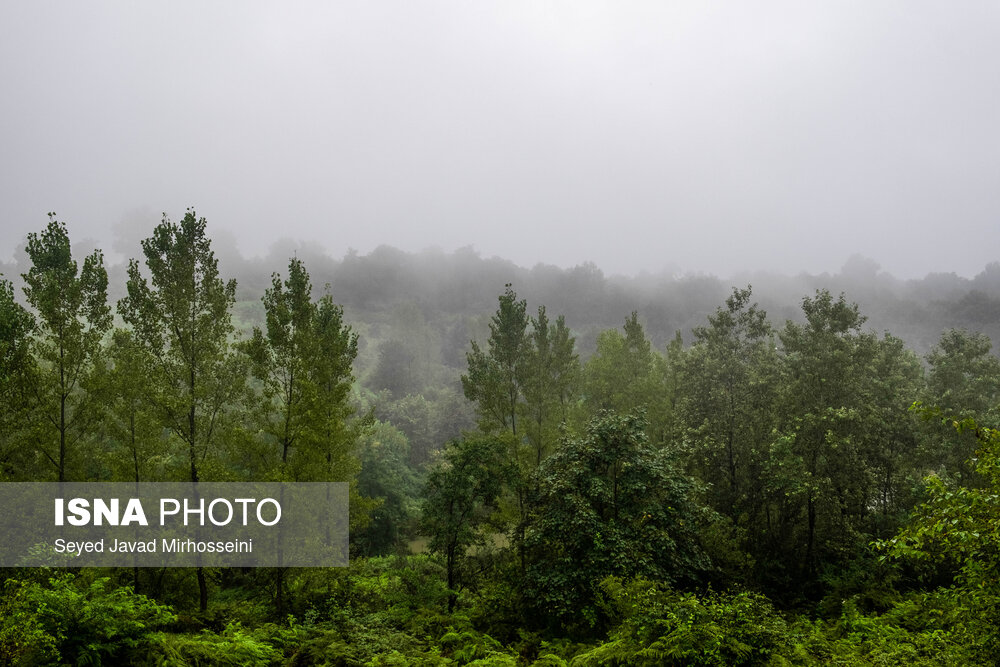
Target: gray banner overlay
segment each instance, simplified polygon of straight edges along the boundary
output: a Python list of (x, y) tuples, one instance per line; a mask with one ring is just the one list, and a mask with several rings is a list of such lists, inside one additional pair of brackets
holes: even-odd
[(72, 566), (175, 567), (338, 567), (348, 565), (348, 528), (349, 508), (348, 483), (206, 483), (0, 483), (0, 567)]

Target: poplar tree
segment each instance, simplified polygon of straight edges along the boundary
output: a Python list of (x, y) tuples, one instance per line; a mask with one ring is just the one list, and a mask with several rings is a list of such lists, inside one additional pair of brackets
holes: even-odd
[(530, 518), (531, 488), (537, 486), (536, 474), (542, 462), (554, 448), (559, 423), (565, 420), (576, 390), (580, 373), (575, 341), (561, 316), (551, 325), (544, 307), (539, 307), (537, 320), (527, 315), (526, 301), (518, 299), (511, 285), (507, 284), (489, 326), (490, 334), (485, 351), (475, 340), (471, 342), (471, 351), (467, 354), (468, 370), (461, 378), (465, 397), (476, 404), (480, 429), (485, 433), (497, 436), (507, 444), (511, 466), (510, 477), (516, 514), (512, 519), (513, 541), (517, 547), (522, 570), (526, 567), (524, 537)]
[(354, 451), (357, 438), (375, 422), (371, 414), (352, 421), (354, 410), (349, 399), (354, 380), (352, 366), (358, 352), (358, 337), (343, 320), (343, 310), (327, 291), (316, 304), (313, 323), (317, 354), (310, 365), (310, 380), (316, 388), (316, 405), (311, 426), (311, 454), (324, 466), (320, 478), (332, 481), (352, 481), (352, 502), (356, 487), (356, 478), (360, 465)]
[(66, 481), (70, 455), (88, 431), (87, 425), (96, 417), (89, 394), (84, 387), (88, 380), (96, 357), (100, 354), (102, 339), (111, 326), (110, 308), (107, 304), (107, 276), (101, 251), (97, 250), (85, 258), (81, 269), (73, 259), (70, 242), (65, 224), (56, 220), (55, 213), (49, 213), (49, 222), (43, 232), (29, 234), (26, 250), (32, 265), (28, 272), (22, 275), (26, 299), (38, 315), (33, 346), (39, 372), (31, 386), (33, 403), (38, 415), (37, 449), (55, 470), (59, 482)]
[[(122, 318), (131, 327), (135, 340), (151, 360), (151, 398), (163, 423), (184, 446), (191, 482), (199, 482), (207, 455), (218, 445), (226, 412), (236, 406), (241, 397), (244, 376), (228, 340), (232, 334), (231, 309), (235, 300), (236, 280), (223, 281), (219, 276), (217, 262), (205, 231), (206, 221), (189, 208), (183, 219), (177, 224), (164, 217), (151, 236), (142, 242), (148, 279), (142, 274), (137, 260), (131, 260), (128, 269), (127, 296), (117, 304)], [(202, 568), (197, 568), (201, 610), (207, 609), (207, 583)]]
[(261, 412), (265, 432), (278, 447), (274, 450), (287, 478), (297, 480), (355, 481), (359, 466), (355, 450), (357, 439), (373, 422), (372, 418), (355, 419), (355, 410), (349, 399), (354, 380), (352, 369), (358, 350), (358, 337), (343, 320), (343, 312), (328, 293), (313, 302), (309, 275), (301, 261), (292, 258), (286, 281), (275, 273), (263, 299), (266, 317), (266, 329), (255, 328), (245, 348), (252, 363), (252, 371), (263, 387)]
[(570, 335), (563, 316), (559, 316), (554, 324), (550, 323), (544, 306), (539, 306), (537, 318), (531, 320), (532, 328), (523, 357), (522, 376), (523, 411), (526, 437), (530, 446), (531, 465), (536, 471), (544, 458), (550, 454), (557, 439), (559, 425), (567, 419), (570, 405), (574, 397), (580, 374), (579, 360), (575, 349), (575, 338)]
[(499, 306), (490, 323), (490, 335), (485, 352), (475, 340), (471, 342), (471, 350), (467, 355), (468, 373), (461, 376), (462, 386), (466, 397), (477, 405), (481, 429), (487, 432), (508, 431), (517, 439), (518, 431), (518, 405), (522, 395), (521, 382), (523, 371), (523, 357), (530, 344), (527, 332), (529, 318), (526, 313), (526, 300), (519, 301), (509, 282), (499, 300)]
[(108, 366), (100, 371), (105, 375), (103, 399), (104, 407), (102, 423), (113, 444), (110, 460), (112, 465), (114, 479), (135, 482), (156, 481), (153, 472), (156, 460), (162, 460), (163, 430), (154, 408), (148, 399), (155, 387), (150, 376), (152, 361), (148, 353), (128, 330), (116, 329), (113, 333), (107, 355)]
[[(291, 258), (285, 281), (276, 272), (262, 299), (265, 310), (266, 328), (255, 327), (245, 348), (252, 362), (252, 371), (263, 387), (261, 417), (269, 448), (278, 445), (264, 459), (270, 463), (272, 454), (281, 461), (276, 467), (280, 479), (300, 481), (311, 480), (348, 481), (352, 487), (352, 506), (355, 511), (370, 504), (360, 500), (357, 494), (357, 475), (361, 466), (353, 449), (364, 424), (350, 419), (354, 411), (348, 399), (353, 384), (352, 365), (357, 353), (357, 338), (343, 322), (342, 311), (327, 293), (316, 303), (311, 298), (312, 287), (308, 273), (300, 259)], [(287, 568), (274, 570), (275, 601), (278, 614), (284, 611)]]
[(526, 301), (518, 299), (509, 282), (499, 300), (499, 306), (490, 323), (490, 335), (485, 352), (475, 340), (471, 342), (471, 350), (467, 355), (468, 373), (460, 376), (466, 398), (476, 403), (480, 429), (485, 433), (497, 435), (506, 444), (513, 471), (511, 475), (514, 507), (513, 528), (513, 541), (516, 545), (522, 572), (526, 565), (524, 545), (524, 534), (528, 519), (528, 473), (521, 455), (523, 434), (518, 428), (522, 399), (526, 357), (531, 344), (527, 330), (530, 319), (526, 312)]
[(316, 335), (316, 304), (311, 301), (311, 285), (309, 276), (300, 260), (294, 258), (289, 261), (288, 277), (284, 282), (278, 273), (272, 274), (272, 286), (266, 290), (262, 300), (265, 308), (266, 326), (264, 330), (256, 326), (246, 348), (253, 363), (252, 370), (263, 386), (264, 409), (262, 410), (264, 431), (277, 442), (282, 467), (287, 465), (290, 451), (308, 437), (308, 430), (317, 406), (317, 387), (310, 370), (319, 352), (319, 342)]

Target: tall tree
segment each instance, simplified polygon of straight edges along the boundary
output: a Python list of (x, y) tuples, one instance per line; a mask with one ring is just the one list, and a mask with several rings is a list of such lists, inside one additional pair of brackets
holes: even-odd
[(23, 476), (27, 471), (26, 453), (23, 444), (24, 432), (29, 423), (27, 415), (31, 405), (27, 395), (34, 373), (34, 360), (31, 355), (31, 335), (35, 326), (34, 316), (15, 300), (13, 287), (10, 281), (0, 279), (0, 403), (5, 407), (0, 413), (0, 479), (7, 480)]
[[(782, 466), (791, 478), (792, 489), (771, 488), (782, 504), (784, 528), (793, 528), (796, 535), (793, 544), (783, 543), (774, 546), (780, 553), (797, 555), (802, 575), (810, 579), (815, 576), (820, 561), (833, 556), (834, 536), (845, 536), (851, 529), (850, 521), (864, 508), (858, 507), (859, 491), (868, 481), (868, 473), (860, 464), (859, 440), (850, 437), (859, 432), (857, 407), (861, 384), (875, 355), (875, 337), (861, 329), (865, 320), (856, 304), (848, 302), (842, 293), (836, 300), (827, 290), (819, 290), (815, 296), (803, 298), (802, 307), (807, 321), (803, 324), (788, 322), (780, 334), (784, 350), (784, 391), (780, 400), (781, 434), (773, 451), (775, 466)], [(781, 494), (796, 501), (791, 507), (784, 505)], [(796, 518), (801, 511), (805, 517), (805, 527)]]
[(84, 388), (96, 357), (100, 354), (102, 339), (111, 326), (112, 319), (107, 300), (107, 273), (103, 265), (103, 255), (98, 249), (85, 258), (81, 269), (73, 259), (70, 242), (65, 224), (56, 220), (55, 213), (49, 213), (49, 223), (42, 232), (28, 234), (27, 252), (32, 266), (23, 276), (27, 300), (38, 316), (34, 348), (40, 371), (32, 391), (40, 419), (37, 448), (55, 470), (58, 481), (66, 481), (71, 451), (88, 432), (87, 426), (97, 415), (89, 403), (90, 395)]
[(309, 276), (300, 260), (293, 258), (289, 263), (287, 279), (283, 282), (278, 273), (272, 274), (272, 286), (266, 290), (262, 299), (266, 317), (266, 330), (255, 327), (246, 348), (253, 363), (253, 373), (263, 384), (264, 404), (261, 413), (265, 431), (277, 441), (281, 464), (287, 465), (290, 451), (304, 439), (316, 406), (317, 389), (309, 370), (319, 351), (318, 340), (315, 334), (316, 305), (312, 300)]
[(761, 459), (775, 421), (774, 407), (777, 387), (778, 358), (775, 349), (772, 329), (763, 310), (750, 302), (751, 288), (735, 289), (722, 307), (708, 317), (708, 325), (694, 328), (695, 341), (685, 358), (683, 369), (684, 398), (680, 404), (681, 419), (689, 429), (683, 436), (690, 446), (693, 466), (700, 478), (711, 484), (709, 494), (713, 508), (735, 520), (742, 515), (747, 523), (754, 526), (762, 510)]
[(927, 434), (921, 432), (919, 423), (914, 420), (909, 408), (925, 389), (924, 373), (919, 357), (905, 346), (901, 339), (886, 332), (878, 342), (876, 354), (867, 376), (869, 382), (859, 406), (864, 422), (863, 438), (865, 463), (872, 477), (872, 490), (866, 494), (869, 517), (867, 530), (879, 539), (893, 533), (918, 500), (918, 480), (926, 471), (927, 459), (923, 456), (926, 446)]
[[(236, 281), (222, 281), (206, 229), (206, 221), (189, 208), (180, 223), (171, 222), (166, 216), (142, 244), (148, 278), (144, 277), (137, 260), (129, 260), (127, 296), (119, 302), (119, 313), (132, 330), (135, 340), (152, 362), (150, 372), (154, 387), (151, 394), (163, 423), (179, 440), (185, 449), (189, 480), (195, 482), (201, 481), (206, 457), (219, 444), (224, 418), (242, 399), (244, 377), (240, 363), (231, 350), (229, 339), (233, 332), (231, 309), (235, 299)], [(207, 583), (203, 569), (197, 569), (201, 609), (207, 609), (208, 600)]]
[(511, 285), (507, 283), (504, 294), (499, 297), (499, 306), (489, 325), (490, 333), (486, 351), (482, 350), (476, 341), (471, 342), (471, 351), (467, 354), (468, 372), (460, 377), (466, 398), (476, 403), (480, 429), (485, 433), (498, 436), (506, 445), (514, 471), (511, 476), (512, 517), (509, 521), (512, 531), (512, 540), (518, 552), (522, 570), (525, 566), (524, 535), (529, 512), (528, 501), (529, 476), (527, 464), (522, 458), (524, 428), (519, 429), (519, 416), (522, 411), (522, 402), (526, 355), (530, 347), (528, 328), (530, 319), (526, 312), (526, 300), (519, 301)]
[(571, 335), (563, 317), (559, 316), (554, 324), (550, 323), (544, 306), (539, 306), (537, 318), (531, 318), (531, 330), (522, 358), (521, 385), (524, 432), (531, 451), (529, 464), (532, 470), (537, 469), (543, 460), (552, 450), (559, 435), (559, 425), (567, 419), (571, 402), (575, 396), (580, 370), (578, 356), (575, 351), (575, 339)]
[(107, 355), (107, 365), (102, 371), (105, 377), (101, 395), (103, 406), (102, 423), (112, 443), (111, 460), (114, 480), (136, 482), (157, 481), (160, 465), (154, 462), (166, 460), (163, 450), (163, 426), (148, 398), (155, 388), (149, 373), (153, 361), (129, 330), (117, 329), (113, 333)]
[(325, 467), (322, 479), (334, 481), (355, 480), (359, 467), (354, 448), (358, 437), (375, 422), (371, 414), (352, 420), (355, 410), (349, 399), (354, 380), (352, 366), (358, 352), (358, 337), (343, 320), (343, 309), (333, 301), (328, 290), (318, 301), (314, 317), (314, 329), (317, 342), (317, 354), (311, 365), (311, 380), (317, 389), (318, 408), (313, 427), (315, 444), (312, 450)]
[[(291, 258), (284, 282), (278, 274), (272, 274), (272, 284), (263, 297), (266, 321), (266, 330), (254, 327), (251, 339), (243, 346), (252, 362), (252, 371), (263, 387), (259, 417), (267, 439), (260, 457), (268, 475), (288, 481), (345, 481), (351, 483), (354, 510), (365, 504), (357, 494), (358, 461), (354, 448), (359, 432), (357, 424), (349, 421), (354, 411), (348, 400), (353, 380), (351, 367), (357, 352), (357, 339), (342, 321), (342, 312), (327, 293), (318, 303), (313, 301), (310, 277), (300, 259)], [(286, 568), (278, 568), (274, 573), (276, 607), (279, 615), (284, 612)]]
[(499, 306), (489, 325), (490, 335), (485, 352), (475, 340), (471, 342), (471, 351), (467, 354), (468, 372), (461, 376), (464, 393), (469, 400), (476, 403), (482, 430), (489, 432), (509, 431), (516, 440), (518, 433), (518, 405), (522, 394), (521, 383), (523, 371), (523, 358), (529, 342), (527, 331), (529, 319), (526, 313), (526, 300), (519, 301), (511, 285), (507, 283), (504, 294), (499, 297)]
[(770, 530), (762, 531), (775, 563), (782, 563), (804, 581), (816, 584), (821, 562), (831, 570), (850, 567), (866, 556), (868, 542), (880, 532), (893, 530), (897, 512), (904, 507), (908, 457), (916, 448), (913, 423), (907, 410), (920, 386), (920, 368), (912, 354), (904, 352), (901, 341), (888, 335), (881, 339), (861, 327), (865, 321), (856, 304), (849, 303), (843, 294), (834, 299), (828, 291), (819, 290), (814, 297), (803, 299), (804, 325), (788, 322), (780, 334), (784, 350), (778, 426), (768, 457), (769, 501), (774, 515)]

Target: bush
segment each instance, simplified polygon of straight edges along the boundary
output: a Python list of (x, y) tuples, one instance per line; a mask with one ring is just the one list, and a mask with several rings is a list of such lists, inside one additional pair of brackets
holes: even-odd
[(217, 634), (207, 630), (195, 635), (179, 635), (160, 632), (150, 636), (147, 642), (130, 656), (130, 665), (154, 665), (158, 667), (187, 667), (191, 665), (209, 665), (223, 667), (264, 667), (281, 664), (281, 653), (255, 636), (252, 632), (244, 630), (240, 624), (232, 623), (221, 633)]
[(134, 592), (128, 587), (108, 590), (109, 578), (99, 578), (88, 585), (80, 584), (72, 574), (49, 578), (47, 587), (37, 583), (7, 581), (4, 600), (0, 605), (0, 662), (19, 664), (49, 664), (60, 661), (81, 664), (99, 664), (102, 660), (118, 660), (125, 651), (136, 647), (153, 631), (174, 621), (175, 617), (171, 609)]
[(764, 597), (753, 593), (695, 595), (673, 591), (663, 583), (637, 579), (627, 582), (610, 576), (601, 583), (606, 613), (618, 623), (609, 636), (609, 641), (588, 652), (576, 656), (570, 664), (577, 666), (600, 665), (765, 665), (789, 650), (787, 625)]

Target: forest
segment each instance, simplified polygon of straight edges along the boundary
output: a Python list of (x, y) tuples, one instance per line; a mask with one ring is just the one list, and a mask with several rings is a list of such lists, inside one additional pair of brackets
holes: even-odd
[(0, 575), (0, 663), (14, 665), (856, 665), (992, 665), (1000, 654), (1000, 430), (1000, 360), (992, 349), (1000, 333), (1000, 263), (970, 279), (942, 273), (904, 282), (857, 255), (833, 276), (746, 274), (727, 282), (707, 275), (605, 276), (596, 266), (524, 268), (471, 251), (407, 253), (386, 247), (336, 260), (308, 246), (290, 244), (265, 258), (247, 259), (210, 237), (206, 221), (190, 208), (179, 222), (164, 216), (125, 264), (110, 264), (100, 250), (83, 250), (56, 215), (27, 239), (20, 257), (0, 268), (0, 482), (329, 481), (350, 483), (350, 566), (343, 568), (4, 568)]

